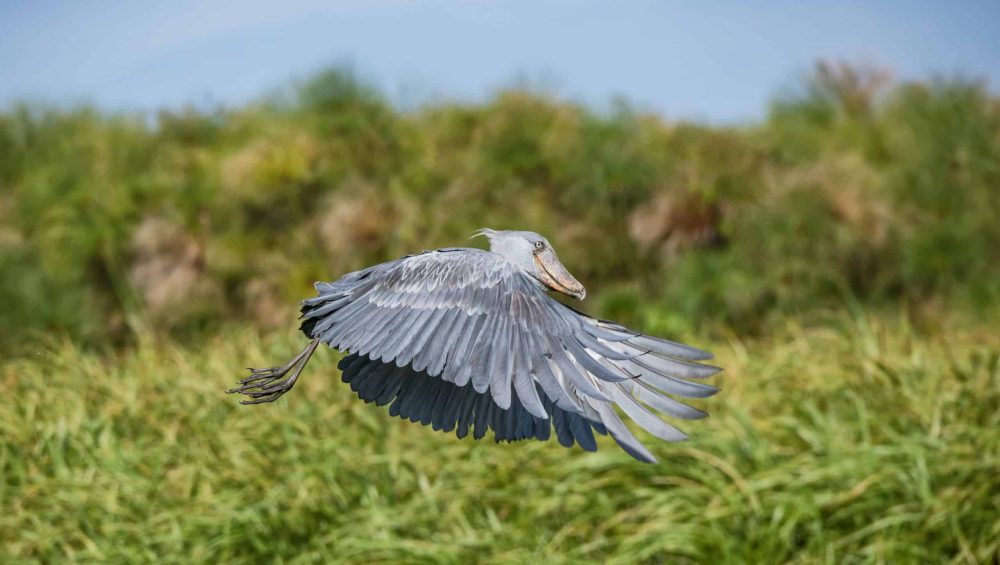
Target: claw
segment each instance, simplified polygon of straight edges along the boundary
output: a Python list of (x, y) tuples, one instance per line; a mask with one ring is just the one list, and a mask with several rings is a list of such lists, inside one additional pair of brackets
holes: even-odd
[[(274, 377), (261, 377), (257, 379), (245, 379), (240, 381), (240, 386), (227, 390), (228, 393), (243, 392), (257, 388), (263, 388), (272, 384), (276, 378)], [(251, 382), (253, 381), (265, 381), (263, 382)]]

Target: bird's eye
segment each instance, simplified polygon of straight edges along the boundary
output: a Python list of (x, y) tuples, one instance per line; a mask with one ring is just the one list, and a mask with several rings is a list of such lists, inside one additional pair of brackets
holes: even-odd
[(540, 250), (544, 249), (545, 246), (544, 242), (540, 241), (536, 241), (535, 243), (534, 241), (534, 249), (536, 250)]

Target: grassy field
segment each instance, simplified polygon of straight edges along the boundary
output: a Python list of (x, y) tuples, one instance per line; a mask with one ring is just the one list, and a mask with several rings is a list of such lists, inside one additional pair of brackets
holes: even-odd
[(996, 563), (1000, 550), (1000, 340), (993, 327), (943, 323), (935, 330), (918, 331), (902, 317), (832, 314), (815, 328), (788, 326), (768, 338), (702, 341), (728, 370), (719, 380), (724, 392), (701, 403), (713, 417), (686, 425), (693, 439), (680, 445), (649, 441), (661, 464), (637, 464), (604, 437), (596, 455), (562, 448), (554, 442), (507, 445), (463, 440), (389, 417), (385, 411), (360, 403), (338, 379), (334, 354), (322, 351), (297, 389), (274, 405), (243, 408), (223, 392), (247, 365), (267, 364), (287, 357), (301, 342), (291, 334), (226, 333), (189, 349), (147, 338), (126, 352), (100, 355), (58, 342), (0, 366), (6, 401), (0, 404), (0, 507), (0, 561), (219, 562), (740, 562), (919, 562)]

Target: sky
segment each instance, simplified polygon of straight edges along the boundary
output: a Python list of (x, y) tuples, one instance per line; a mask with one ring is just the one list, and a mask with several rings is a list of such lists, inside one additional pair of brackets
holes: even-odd
[(670, 118), (737, 124), (761, 118), (770, 99), (794, 87), (821, 57), (882, 66), (902, 80), (940, 75), (985, 79), (996, 92), (1000, 83), (1000, 1), (714, 1), (453, 1), (449, 2), (388, 0), (355, 1), (156, 1), (0, 0), (0, 106), (23, 100), (66, 105), (92, 103), (111, 111), (143, 111), (193, 104), (206, 107), (244, 104), (329, 66), (346, 63), (403, 108), (440, 100), (481, 101), (503, 87), (524, 83), (599, 108), (617, 97)]

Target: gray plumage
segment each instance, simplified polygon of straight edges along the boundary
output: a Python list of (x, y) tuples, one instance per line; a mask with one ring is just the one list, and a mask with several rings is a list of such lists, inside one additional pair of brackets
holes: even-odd
[[(709, 377), (721, 369), (697, 363), (712, 357), (702, 350), (632, 331), (622, 326), (587, 316), (549, 297), (545, 290), (556, 290), (582, 299), (586, 291), (561, 265), (545, 239), (530, 232), (482, 232), (491, 239), (491, 250), (450, 248), (413, 255), (345, 275), (337, 282), (316, 284), (318, 295), (302, 302), (303, 332), (315, 341), (349, 353), (339, 364), (343, 379), (362, 400), (389, 407), (390, 414), (464, 437), (470, 433), (478, 440), (491, 428), (497, 442), (532, 438), (547, 440), (553, 431), (560, 444), (596, 450), (595, 434), (610, 434), (627, 453), (649, 463), (656, 459), (631, 433), (619, 417), (619, 410), (653, 435), (667, 441), (685, 440), (686, 435), (658, 417), (657, 412), (684, 419), (704, 418), (704, 413), (665, 395), (700, 398), (716, 393), (717, 388), (685, 380)], [(296, 378), (309, 355), (300, 355), (291, 365), (255, 372), (234, 391), (251, 395), (251, 403), (272, 401), (288, 389), (278, 379), (299, 363)]]

